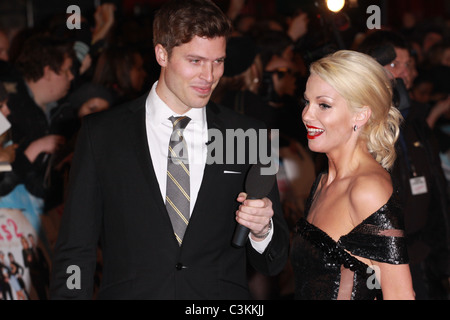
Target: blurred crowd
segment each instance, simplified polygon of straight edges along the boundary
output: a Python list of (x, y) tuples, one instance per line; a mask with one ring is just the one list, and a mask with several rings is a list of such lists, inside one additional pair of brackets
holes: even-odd
[[(450, 259), (449, 208), (450, 154), (450, 25), (445, 22), (417, 21), (412, 13), (405, 13), (401, 18), (401, 27), (383, 26), (381, 30), (355, 29), (345, 16), (331, 14), (320, 8), (311, 11), (299, 6), (287, 12), (261, 17), (251, 14), (243, 1), (237, 0), (223, 8), (232, 20), (235, 30), (228, 43), (224, 74), (211, 99), (236, 111), (264, 121), (270, 129), (277, 129), (280, 146), (280, 168), (277, 177), (286, 220), (292, 232), (296, 221), (302, 216), (311, 186), (317, 175), (325, 168), (323, 155), (309, 152), (306, 131), (301, 120), (303, 94), (308, 73), (308, 65), (314, 60), (340, 49), (358, 50), (371, 55), (392, 73), (395, 102), (405, 118), (398, 149), (398, 163), (392, 173), (405, 205), (405, 217), (415, 289), (419, 299), (449, 299)], [(13, 33), (0, 28), (0, 111), (12, 126), (3, 133), (0, 148), (0, 160), (10, 164), (11, 168), (0, 173), (0, 208), (28, 209), (28, 216), (38, 216), (33, 230), (46, 254), (38, 257), (50, 264), (52, 248), (58, 233), (58, 222), (63, 210), (69, 170), (79, 128), (84, 117), (91, 113), (119, 107), (122, 103), (147, 93), (159, 74), (153, 51), (151, 14), (138, 18), (119, 15), (115, 4), (101, 4), (91, 16), (82, 16), (80, 29), (67, 29), (67, 14), (57, 15), (37, 26)], [(257, 273), (249, 267), (250, 283), (255, 299), (291, 299), (295, 288), (290, 263), (277, 278), (269, 278)], [(7, 299), (8, 278), (13, 276), (11, 264), (4, 262), (2, 266), (2, 298)], [(427, 188), (426, 193), (414, 191), (412, 184), (415, 177), (424, 177)], [(101, 281), (101, 252), (99, 248), (98, 281)], [(36, 278), (47, 279), (48, 268), (40, 272)], [(40, 290), (37, 298), (46, 299), (45, 290)], [(29, 276), (36, 288), (39, 282)], [(26, 299), (26, 294), (13, 296)]]

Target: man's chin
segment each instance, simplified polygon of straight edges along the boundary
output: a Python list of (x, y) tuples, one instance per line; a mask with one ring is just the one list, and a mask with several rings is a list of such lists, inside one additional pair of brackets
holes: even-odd
[(205, 107), (208, 102), (209, 102), (211, 96), (209, 93), (208, 95), (200, 96), (194, 101), (190, 107), (193, 108), (200, 108)]

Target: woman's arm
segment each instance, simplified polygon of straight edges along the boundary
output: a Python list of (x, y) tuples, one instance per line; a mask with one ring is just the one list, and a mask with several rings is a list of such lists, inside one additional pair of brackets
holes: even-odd
[[(370, 174), (360, 178), (359, 177), (357, 182), (351, 189), (351, 197), (353, 220), (360, 222), (367, 218), (369, 214), (378, 210), (385, 204), (392, 195), (393, 190), (391, 181), (389, 175), (381, 174)], [(403, 261), (398, 261), (394, 263), (389, 263), (370, 260), (375, 268), (383, 295), (383, 299), (388, 300), (406, 300), (415, 299), (415, 294), (413, 288), (411, 275), (409, 265)], [(391, 228), (381, 231), (379, 236), (398, 237), (403, 237), (403, 231), (401, 226), (392, 225)], [(392, 241), (385, 249), (391, 252), (398, 252), (400, 249), (400, 244), (396, 241)]]
[(396, 265), (385, 263), (374, 262), (374, 265), (378, 267), (378, 275), (384, 300), (415, 300), (415, 294), (413, 289), (412, 280), (410, 269), (408, 264), (404, 264)]

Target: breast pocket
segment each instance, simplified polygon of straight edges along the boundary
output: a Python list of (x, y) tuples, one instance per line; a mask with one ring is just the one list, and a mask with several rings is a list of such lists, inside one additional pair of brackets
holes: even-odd
[(248, 170), (248, 166), (239, 164), (224, 164), (220, 170), (222, 172), (220, 172), (223, 177), (229, 177), (241, 179), (244, 179), (246, 175)]
[(218, 178), (223, 186), (237, 196), (241, 192), (246, 191), (244, 190), (245, 182), (245, 178), (247, 174), (248, 167), (244, 165), (224, 165), (221, 169)]

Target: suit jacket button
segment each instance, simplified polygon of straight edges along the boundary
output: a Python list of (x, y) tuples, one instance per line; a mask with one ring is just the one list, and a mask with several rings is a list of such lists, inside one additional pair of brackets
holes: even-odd
[(175, 267), (178, 271), (184, 269), (185, 268), (182, 263), (177, 263), (175, 266)]

